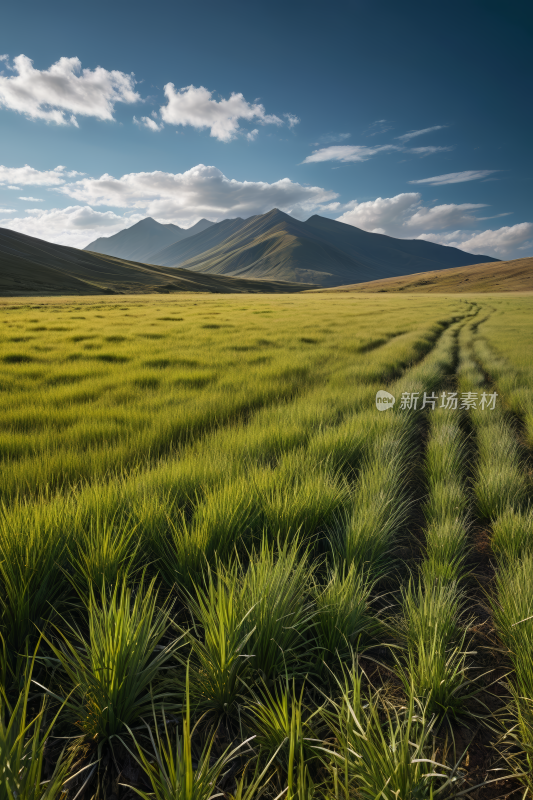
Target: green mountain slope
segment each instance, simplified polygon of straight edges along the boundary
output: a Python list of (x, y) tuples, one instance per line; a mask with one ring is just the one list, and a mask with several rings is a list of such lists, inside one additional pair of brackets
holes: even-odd
[(330, 287), (431, 270), (435, 270), (496, 260), (489, 257), (469, 254), (457, 249), (419, 240), (405, 240), (367, 232), (337, 221), (315, 215), (304, 223), (276, 209), (248, 219), (226, 220), (182, 242), (178, 242), (154, 255), (152, 263), (167, 266), (180, 266), (190, 270), (222, 275), (317, 283), (325, 287)]
[(213, 223), (203, 219), (187, 230), (172, 224), (162, 224), (149, 217), (110, 237), (101, 237), (85, 247), (84, 250), (109, 255), (126, 260), (132, 260), (140, 262), (150, 262), (154, 254), (174, 243), (180, 241), (203, 231), (210, 227)]
[(86, 295), (124, 293), (194, 291), (229, 293), (238, 292), (285, 292), (300, 291), (304, 288), (316, 288), (317, 284), (304, 286), (299, 282), (291, 284), (286, 282), (259, 280), (254, 281), (230, 277), (195, 273), (182, 269), (160, 267), (123, 260), (110, 256), (58, 245), (0, 227), (0, 296)]

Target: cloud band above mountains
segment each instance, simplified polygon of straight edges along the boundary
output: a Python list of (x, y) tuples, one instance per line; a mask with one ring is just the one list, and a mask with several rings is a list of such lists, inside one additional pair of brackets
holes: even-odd
[[(510, 257), (533, 240), (533, 223), (526, 222), (491, 230), (482, 230), (482, 222), (492, 217), (477, 214), (486, 204), (474, 203), (424, 205), (420, 192), (409, 192), (362, 202), (356, 201), (341, 205), (337, 193), (318, 186), (306, 186), (285, 178), (272, 183), (232, 180), (215, 167), (200, 164), (184, 173), (150, 172), (130, 173), (118, 178), (105, 174), (99, 178), (82, 177), (80, 173), (60, 167), (51, 170), (39, 171), (27, 165), (19, 168), (0, 167), (0, 183), (11, 188), (14, 181), (21, 186), (38, 186), (63, 195), (76, 203), (65, 208), (27, 208), (24, 216), (0, 218), (0, 225), (31, 235), (79, 247), (101, 235), (111, 235), (147, 216), (188, 227), (204, 217), (214, 222), (227, 218), (247, 217), (277, 208), (304, 220), (314, 213), (330, 215), (336, 212), (339, 221), (370, 231), (400, 238), (418, 238), (502, 258)], [(39, 202), (38, 198), (27, 196), (27, 202)], [(13, 213), (13, 209), (5, 209), (3, 213)], [(111, 210), (97, 210), (104, 206)]]
[(200, 164), (184, 173), (150, 172), (130, 173), (118, 179), (106, 174), (97, 179), (85, 178), (60, 187), (61, 192), (74, 200), (92, 205), (102, 205), (119, 208), (144, 209), (148, 215), (167, 221), (188, 225), (203, 217), (216, 221), (229, 217), (246, 216), (263, 213), (275, 206), (300, 218), (337, 198), (338, 193), (314, 186), (304, 186), (285, 178), (273, 183), (242, 181), (227, 178), (217, 167)]

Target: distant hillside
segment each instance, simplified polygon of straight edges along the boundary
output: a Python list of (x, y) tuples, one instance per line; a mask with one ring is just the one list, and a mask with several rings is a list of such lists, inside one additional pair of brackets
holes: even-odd
[(343, 292), (366, 292), (371, 293), (380, 292), (433, 293), (461, 293), (470, 292), (475, 293), (533, 291), (533, 257), (502, 262), (481, 263), (476, 265), (422, 273), (338, 287), (326, 290), (320, 289), (314, 291)]
[(246, 219), (225, 220), (183, 241), (179, 241), (155, 254), (151, 260), (154, 264), (171, 267), (179, 266), (193, 271), (247, 278), (319, 283), (323, 288), (463, 265), (496, 260), (489, 257), (472, 255), (457, 249), (420, 240), (406, 240), (367, 232), (346, 224), (315, 215), (304, 223), (276, 209), (267, 213)]
[(316, 288), (317, 284), (304, 287), (301, 283), (293, 284), (274, 281), (246, 280), (229, 277), (193, 273), (186, 270), (154, 266), (123, 260), (110, 256), (58, 245), (0, 227), (0, 296), (84, 295), (149, 292), (198, 291), (226, 293), (245, 292), (289, 292), (300, 291), (305, 288)]
[(205, 230), (213, 224), (204, 218), (189, 229), (184, 229), (172, 224), (162, 224), (149, 217), (110, 237), (101, 237), (85, 247), (84, 250), (113, 256), (121, 259), (149, 263), (155, 253), (179, 241)]

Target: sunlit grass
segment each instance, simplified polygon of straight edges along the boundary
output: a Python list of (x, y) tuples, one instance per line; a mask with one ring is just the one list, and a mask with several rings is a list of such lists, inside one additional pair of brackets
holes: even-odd
[[(467, 563), (477, 522), (492, 523), (497, 572), (494, 619), (512, 666), (509, 714), (522, 764), (530, 741), (531, 655), (528, 616), (530, 525), (527, 445), (529, 365), (523, 353), (514, 383), (506, 356), (512, 348), (503, 313), (459, 297), (346, 296), (183, 296), (35, 303), (0, 309), (2, 499), (4, 507), (0, 537), (0, 668), (10, 703), (24, 684), (30, 650), (42, 630), (46, 638), (36, 680), (55, 698), (68, 698), (53, 735), (69, 737), (83, 776), (63, 800), (72, 800), (84, 781), (83, 795), (101, 797), (119, 793), (116, 780), (156, 798), (210, 797), (219, 791), (236, 800), (255, 800), (264, 794), (292, 798), (389, 798), (446, 796), (463, 780), (455, 762), (448, 763), (441, 722), (455, 735), (456, 719), (469, 711), (472, 669), (467, 652), (470, 620), (465, 610), (472, 567)], [(402, 392), (482, 391), (497, 379), (502, 404), (498, 411), (400, 410)], [(388, 389), (398, 398), (394, 409), (381, 414), (373, 404), (377, 389)], [(126, 747), (138, 778), (120, 777)], [(525, 309), (520, 310), (520, 327), (527, 330)], [(365, 679), (356, 659), (373, 673)], [(13, 715), (18, 736), (23, 719)]]

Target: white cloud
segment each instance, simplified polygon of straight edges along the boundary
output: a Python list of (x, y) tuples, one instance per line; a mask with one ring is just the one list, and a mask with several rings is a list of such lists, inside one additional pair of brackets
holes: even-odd
[(283, 116), (287, 119), (287, 123), (289, 127), (290, 128), (292, 128), (301, 122), (300, 118), (295, 115), (289, 114), (291, 113), (285, 113)]
[(486, 204), (466, 204), (444, 204), (431, 207), (420, 207), (403, 224), (409, 228), (417, 228), (423, 230), (441, 230), (446, 228), (462, 226), (471, 227), (477, 223), (478, 219), (467, 212), (477, 209), (486, 207)]
[(422, 147), (409, 148), (408, 151), (409, 152), (420, 155), (423, 157), (429, 155), (439, 152), (451, 151), (454, 148), (451, 146), (428, 146)]
[(404, 142), (408, 141), (413, 138), (435, 131), (440, 130), (449, 126), (442, 125), (438, 125), (423, 129), (414, 130), (402, 135), (395, 138)]
[(7, 188), (11, 190), (15, 190), (20, 191), (21, 189), (21, 187), (16, 185), (8, 185)]
[(356, 201), (349, 204), (348, 208), (337, 220), (357, 227), (370, 232), (383, 233), (394, 236), (398, 235), (397, 231), (401, 229), (404, 223), (414, 211), (415, 207), (419, 204), (421, 197), (419, 193), (403, 193), (391, 198), (383, 198), (379, 197), (375, 200), (360, 203)]
[(459, 183), (482, 179), (497, 171), (498, 170), (470, 170), (466, 171), (445, 174), (424, 179), (408, 181), (411, 184), (427, 184), (435, 186), (442, 185)]
[(80, 59), (62, 57), (47, 70), (34, 69), (32, 60), (22, 54), (13, 59), (12, 76), (0, 75), (0, 106), (16, 111), (32, 119), (40, 119), (62, 125), (78, 125), (76, 115), (94, 117), (100, 120), (114, 120), (114, 107), (117, 102), (132, 103), (140, 101), (140, 95), (134, 90), (135, 82), (134, 76), (115, 70), (109, 71), (101, 67), (94, 69), (81, 69)]
[(336, 145), (315, 150), (311, 155), (306, 157), (302, 163), (312, 163), (329, 161), (354, 162), (360, 162), (365, 161), (378, 152), (399, 150), (400, 148), (393, 145), (371, 146)]
[(43, 202), (43, 200), (44, 199), (31, 197), (32, 196), (26, 197), (21, 196), (17, 199), (29, 202)]
[[(473, 212), (487, 206), (483, 204), (444, 204), (432, 206), (424, 206), (421, 201), (421, 196), (418, 192), (403, 193), (390, 198), (380, 198), (360, 203), (355, 201), (344, 207), (344, 212), (338, 220), (372, 232), (382, 233), (399, 238), (425, 238), (426, 231), (429, 239), (445, 243), (447, 237), (457, 238), (459, 228), (479, 228), (479, 222), (488, 218), (475, 216)], [(471, 239), (475, 232), (466, 230), (461, 233), (465, 239)], [(454, 233), (439, 234), (435, 232), (454, 228)]]
[(58, 186), (64, 184), (66, 179), (82, 175), (83, 174), (75, 171), (66, 172), (65, 166), (58, 166), (52, 170), (42, 171), (33, 168), (26, 164), (24, 167), (11, 168), (0, 165), (0, 185), (9, 184), (8, 188), (19, 189), (21, 185), (34, 186)]
[(0, 226), (49, 241), (70, 246), (82, 248), (92, 241), (100, 236), (109, 236), (133, 224), (143, 218), (145, 214), (137, 214), (126, 217), (118, 215), (110, 211), (100, 212), (86, 206), (70, 206), (63, 209), (56, 208), (48, 210), (40, 209), (26, 209), (27, 216), (9, 219), (0, 219)]
[(150, 130), (156, 132), (160, 131), (164, 128), (163, 124), (159, 125), (154, 119), (143, 115), (139, 121), (134, 115), (133, 120), (135, 124), (146, 127)]
[(16, 213), (16, 209), (2, 208), (0, 208), (0, 214), (5, 213)]
[[(520, 250), (529, 249), (533, 250), (533, 223), (521, 223), (496, 230), (464, 230), (464, 228), (479, 228), (479, 222), (486, 218), (474, 216), (473, 211), (486, 206), (482, 204), (445, 204), (428, 207), (421, 204), (421, 194), (413, 192), (401, 194), (391, 198), (381, 198), (360, 203), (352, 201), (338, 220), (371, 232), (384, 234), (400, 238), (416, 238), (458, 248), (466, 252), (504, 258), (521, 257)], [(451, 227), (456, 228), (451, 232), (438, 232)]]
[(254, 141), (257, 136), (259, 132), (259, 130), (257, 129), (253, 129), (253, 130), (249, 132), (246, 134), (246, 138), (250, 141)]
[(173, 83), (167, 83), (163, 89), (167, 98), (167, 105), (161, 107), (160, 111), (163, 121), (170, 124), (185, 126), (189, 125), (198, 129), (210, 128), (210, 135), (222, 142), (227, 142), (235, 138), (240, 131), (239, 123), (240, 119), (248, 121), (256, 120), (261, 124), (270, 124), (283, 125), (282, 120), (276, 116), (266, 114), (264, 105), (255, 103), (249, 104), (241, 93), (232, 93), (229, 99), (222, 99), (218, 101), (212, 98), (213, 92), (202, 86), (198, 87), (191, 85), (177, 91)]
[(217, 168), (201, 164), (183, 173), (147, 172), (127, 174), (118, 179), (106, 174), (97, 179), (87, 178), (59, 187), (62, 193), (80, 202), (122, 208), (144, 209), (146, 215), (181, 225), (193, 224), (204, 216), (215, 222), (229, 217), (248, 216), (263, 213), (277, 207), (299, 218), (304, 218), (313, 212), (320, 211), (323, 205), (336, 199), (338, 193), (314, 186), (304, 186), (285, 178), (273, 183), (230, 180)]
[(511, 226), (506, 226), (496, 230), (487, 230), (473, 233), (459, 230), (444, 234), (423, 234), (416, 238), (455, 247), (474, 254), (482, 254), (500, 258), (520, 257), (512, 251), (518, 250), (533, 249), (533, 223), (524, 222)]
[(368, 160), (370, 157), (380, 152), (394, 151), (414, 153), (423, 157), (434, 153), (448, 151), (454, 149), (450, 146), (434, 146), (407, 148), (400, 146), (388, 144), (377, 146), (335, 145), (318, 149), (304, 159), (303, 163), (311, 163), (331, 161), (338, 161), (346, 163), (351, 162), (360, 162)]

